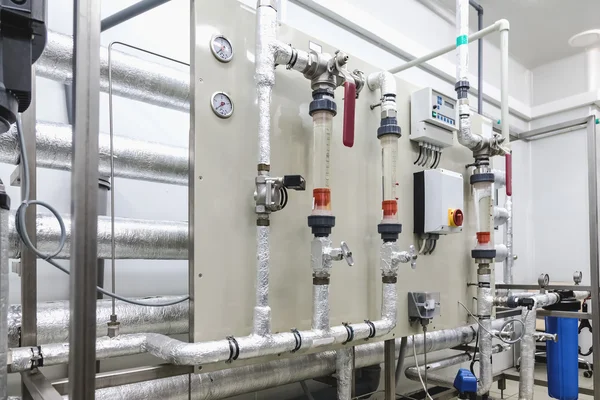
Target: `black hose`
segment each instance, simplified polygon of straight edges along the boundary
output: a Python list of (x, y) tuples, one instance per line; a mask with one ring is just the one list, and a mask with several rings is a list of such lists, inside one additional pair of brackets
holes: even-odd
[(400, 345), (399, 355), (396, 366), (395, 375), (395, 384), (397, 388), (401, 375), (403, 372), (404, 361), (406, 356), (408, 338), (406, 337), (402, 337)]
[(418, 157), (413, 164), (416, 165), (417, 165), (417, 164), (421, 158), (422, 156), (423, 151), (423, 147), (421, 146), (419, 146), (419, 153)]

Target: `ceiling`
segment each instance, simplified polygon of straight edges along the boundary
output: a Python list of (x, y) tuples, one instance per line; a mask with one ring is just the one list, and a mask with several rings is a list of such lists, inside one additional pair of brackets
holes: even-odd
[[(510, 52), (513, 57), (529, 69), (581, 52), (583, 49), (570, 47), (568, 43), (569, 38), (578, 33), (587, 30), (600, 27), (600, 0), (478, 0), (484, 9), (484, 26), (489, 25), (495, 21), (503, 18), (508, 19), (511, 25), (510, 42)], [(439, 2), (455, 13), (456, 0), (429, 0)], [(471, 8), (470, 13), (471, 29), (476, 28), (477, 20), (475, 9)], [(499, 47), (499, 40), (498, 35), (493, 35), (489, 40)]]

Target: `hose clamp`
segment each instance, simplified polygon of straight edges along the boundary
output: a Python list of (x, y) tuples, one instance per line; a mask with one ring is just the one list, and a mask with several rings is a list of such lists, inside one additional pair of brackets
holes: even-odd
[(369, 320), (364, 320), (364, 321), (369, 327), (369, 336), (365, 339), (367, 340), (372, 338), (375, 337), (376, 333), (376, 329), (374, 323)]
[(238, 359), (239, 355), (240, 352), (238, 343), (236, 339), (232, 336), (227, 336), (226, 339), (228, 340), (229, 344), (230, 353), (229, 358), (226, 362), (227, 363), (232, 363), (233, 361)]
[(302, 338), (298, 330), (299, 329), (294, 328), (290, 331), (294, 334), (295, 342), (295, 347), (292, 351), (291, 349), (291, 353), (294, 353), (299, 350), (302, 346)]
[(348, 323), (342, 322), (343, 325), (347, 331), (348, 335), (347, 340), (342, 343), (342, 344), (346, 344), (354, 339), (354, 330), (350, 324)]

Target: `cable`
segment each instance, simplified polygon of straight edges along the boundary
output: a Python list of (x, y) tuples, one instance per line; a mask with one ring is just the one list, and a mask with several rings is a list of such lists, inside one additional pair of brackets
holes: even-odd
[(427, 243), (427, 239), (423, 239), (423, 242), (419, 250), (418, 254), (423, 254), (423, 252)]
[(311, 393), (306, 383), (306, 381), (300, 381), (300, 384), (302, 388), (304, 393), (308, 400), (314, 400), (314, 398)]
[[(66, 228), (61, 215), (56, 209), (47, 203), (39, 200), (29, 200), (29, 172), (27, 156), (20, 114), (18, 115), (16, 124), (20, 147), (20, 158), (23, 168), (21, 184), (25, 189), (24, 198), (16, 213), (15, 224), (18, 234), (24, 244), (27, 247), (38, 256), (56, 268), (69, 275), (70, 271), (61, 266), (52, 259), (63, 250), (66, 240)], [(26, 230), (25, 216), (27, 207), (34, 204), (38, 205), (47, 209), (54, 215), (58, 222), (61, 230), (58, 249), (48, 255), (44, 253), (34, 246)], [(189, 296), (164, 303), (147, 303), (135, 301), (97, 287), (97, 290), (105, 295), (131, 304), (150, 307), (161, 307), (173, 305), (189, 300)]]
[(435, 168), (435, 166), (438, 160), (438, 154), (439, 154), (437, 150), (433, 150), (434, 152), (434, 158), (432, 163), (429, 168)]
[(420, 368), (418, 362), (416, 348), (416, 344), (415, 337), (413, 334), (412, 338), (413, 346), (413, 354), (415, 362), (415, 364), (419, 379), (427, 397), (429, 400), (433, 400), (429, 393), (423, 380), (421, 374)]
[(422, 156), (423, 152), (423, 146), (422, 142), (420, 143), (419, 144), (419, 154), (417, 158), (414, 162), (413, 164), (416, 165), (420, 160)]
[(477, 361), (476, 359), (479, 342), (480, 331), (478, 330), (477, 330), (475, 342), (475, 348), (473, 353), (473, 357), (470, 364), (470, 370), (473, 375), (476, 376), (475, 372), (474, 371), (474, 365)]
[[(482, 329), (490, 335), (497, 338), (501, 341), (507, 344), (511, 345), (521, 341), (524, 335), (525, 329), (525, 325), (522, 320), (514, 319), (509, 320), (504, 323), (501, 327), (499, 332), (503, 332), (506, 327), (507, 326), (512, 323), (519, 322), (522, 326), (523, 329), (520, 336), (513, 340), (508, 340), (504, 339), (501, 335), (496, 336), (484, 327), (479, 320), (462, 302), (458, 301), (458, 304), (462, 306), (467, 312), (477, 323), (480, 327)], [(529, 312), (529, 310), (524, 317), (526, 318)]]

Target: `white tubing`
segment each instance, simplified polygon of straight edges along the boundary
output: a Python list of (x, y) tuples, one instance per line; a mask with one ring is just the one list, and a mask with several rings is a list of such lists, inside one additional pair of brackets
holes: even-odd
[(456, 76), (457, 81), (468, 81), (469, 79), (468, 73), (469, 53), (468, 45), (469, 25), (469, 0), (456, 0), (456, 25), (457, 47), (457, 58), (456, 63), (457, 67)]
[(508, 45), (509, 25), (507, 21), (500, 29), (501, 68), (501, 127), (502, 135), (506, 143), (510, 143), (509, 114), (508, 80), (509, 78), (509, 54)]

